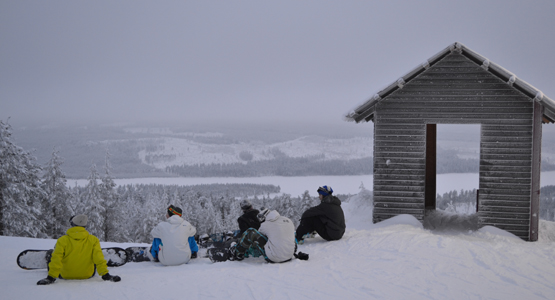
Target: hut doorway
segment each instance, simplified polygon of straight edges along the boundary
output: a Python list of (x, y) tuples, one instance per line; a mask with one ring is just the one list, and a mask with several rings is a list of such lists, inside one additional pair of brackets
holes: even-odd
[[(448, 182), (449, 191), (455, 190), (459, 192), (462, 190), (467, 190), (471, 192), (476, 189), (472, 197), (472, 201), (469, 200), (470, 195), (466, 195), (464, 200), (467, 207), (472, 206), (475, 210), (478, 205), (476, 196), (479, 186), (479, 182), (478, 178), (479, 168), (481, 128), (481, 124), (426, 124), (426, 165), (425, 188), (425, 210), (434, 210), (438, 209), (437, 196), (437, 174), (450, 173), (471, 173), (477, 175), (464, 176), (464, 182)], [(469, 208), (459, 210), (469, 212)], [(443, 191), (445, 186), (441, 186)]]

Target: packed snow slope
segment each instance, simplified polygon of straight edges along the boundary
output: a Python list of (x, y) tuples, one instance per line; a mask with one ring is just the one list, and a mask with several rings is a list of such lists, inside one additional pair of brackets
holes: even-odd
[[(211, 263), (208, 258), (198, 258), (185, 265), (166, 267), (158, 263), (130, 263), (118, 268), (111, 268), (109, 273), (123, 277), (120, 283), (104, 282), (99, 276), (86, 280), (58, 280), (50, 286), (37, 286), (36, 282), (47, 275), (45, 270), (22, 271), (15, 263), (17, 254), (24, 249), (45, 249), (54, 247), (55, 240), (6, 237), (0, 237), (0, 279), (2, 299), (250, 299), (504, 299), (555, 299), (555, 223), (542, 221), (539, 242), (524, 242), (507, 232), (489, 226), (476, 231), (468, 231), (444, 222), (437, 224), (434, 231), (427, 230), (412, 216), (402, 215), (377, 224), (371, 224), (371, 207), (355, 198), (343, 204), (349, 228), (341, 241), (327, 242), (318, 237), (309, 240), (298, 248), (311, 256), (308, 261), (297, 260), (281, 264), (269, 264), (258, 258), (248, 258), (240, 262)], [(126, 247), (133, 244), (102, 243), (102, 246), (115, 246)]]

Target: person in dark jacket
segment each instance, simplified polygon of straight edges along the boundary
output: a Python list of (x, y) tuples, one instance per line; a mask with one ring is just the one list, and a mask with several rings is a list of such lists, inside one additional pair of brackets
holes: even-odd
[(325, 185), (317, 189), (321, 203), (318, 205), (310, 208), (303, 213), (300, 223), (296, 231), (296, 238), (298, 243), (301, 244), (304, 242), (304, 236), (311, 233), (316, 232), (324, 239), (328, 241), (337, 240), (341, 239), (346, 229), (344, 213), (341, 207), (341, 201), (336, 197), (332, 195), (333, 191), (331, 187)]
[(252, 204), (247, 199), (241, 201), (240, 206), (243, 212), (243, 213), (237, 220), (239, 227), (240, 232), (239, 235), (240, 236), (249, 228), (259, 229), (261, 224), (257, 217), (259, 210), (253, 208)]

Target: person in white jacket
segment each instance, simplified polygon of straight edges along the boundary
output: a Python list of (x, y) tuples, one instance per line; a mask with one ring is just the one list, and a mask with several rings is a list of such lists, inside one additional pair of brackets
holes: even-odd
[[(163, 265), (178, 265), (186, 263), (191, 259), (191, 254), (199, 250), (194, 240), (194, 236), (196, 233), (196, 228), (182, 218), (182, 210), (178, 207), (170, 205), (166, 215), (167, 221), (160, 223), (150, 232), (154, 239), (151, 250), (151, 254), (160, 261)], [(192, 250), (196, 247), (196, 251)]]
[(259, 214), (258, 218), (261, 224), (259, 229), (250, 228), (245, 231), (241, 237), (239, 243), (231, 247), (230, 251), (234, 260), (242, 260), (249, 248), (254, 248), (260, 251), (268, 262), (275, 263), (279, 263), (289, 261), (295, 256), (296, 249), (295, 236), (295, 230), (293, 222), (288, 218), (282, 216), (275, 210), (262, 209)]

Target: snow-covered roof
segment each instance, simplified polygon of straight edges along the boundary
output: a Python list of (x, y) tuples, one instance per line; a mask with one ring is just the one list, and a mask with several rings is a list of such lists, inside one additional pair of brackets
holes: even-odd
[(459, 53), (473, 61), (489, 72), (502, 80), (525, 95), (536, 101), (545, 107), (543, 118), (543, 123), (550, 123), (555, 122), (555, 101), (545, 95), (538, 89), (517, 77), (506, 69), (492, 62), (488, 59), (475, 52), (459, 42), (455, 42), (430, 58), (420, 65), (385, 88), (373, 95), (370, 99), (359, 105), (345, 115), (346, 120), (358, 122), (365, 121), (371, 121), (373, 118), (374, 106), (386, 97), (395, 91), (401, 88), (417, 76), (437, 63), (446, 56), (453, 52)]

